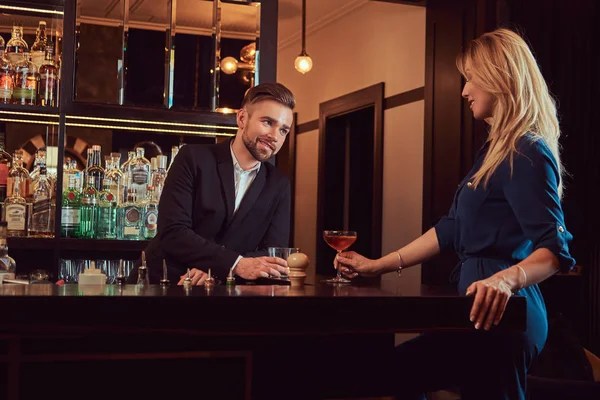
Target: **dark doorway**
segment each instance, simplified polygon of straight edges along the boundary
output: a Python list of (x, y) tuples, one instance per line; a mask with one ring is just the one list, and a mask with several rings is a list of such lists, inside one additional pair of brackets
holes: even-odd
[(376, 85), (321, 104), (319, 124), (319, 170), (317, 232), (317, 258), (316, 271), (318, 280), (335, 274), (332, 264), (336, 252), (323, 241), (323, 230), (352, 230), (357, 232), (357, 241), (349, 248), (369, 258), (380, 258), (381, 250), (382, 171), (383, 129), (383, 106), (384, 84)]

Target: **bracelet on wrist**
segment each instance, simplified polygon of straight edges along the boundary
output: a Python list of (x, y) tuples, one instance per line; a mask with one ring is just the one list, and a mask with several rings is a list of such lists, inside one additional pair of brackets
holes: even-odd
[(398, 249), (396, 252), (396, 253), (398, 257), (398, 264), (397, 271), (398, 277), (400, 277), (402, 273), (402, 269), (404, 268), (404, 262), (400, 253)]

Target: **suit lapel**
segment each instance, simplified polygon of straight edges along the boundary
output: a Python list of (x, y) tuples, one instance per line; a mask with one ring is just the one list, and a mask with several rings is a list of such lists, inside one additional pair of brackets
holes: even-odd
[(228, 229), (237, 221), (242, 221), (246, 214), (252, 209), (266, 184), (266, 167), (262, 165), (256, 177), (246, 192), (236, 213), (227, 228)]
[(217, 167), (223, 194), (225, 198), (227, 210), (227, 221), (230, 222), (233, 214), (235, 201), (235, 188), (233, 166), (231, 155), (230, 145), (231, 141), (230, 140), (216, 146)]

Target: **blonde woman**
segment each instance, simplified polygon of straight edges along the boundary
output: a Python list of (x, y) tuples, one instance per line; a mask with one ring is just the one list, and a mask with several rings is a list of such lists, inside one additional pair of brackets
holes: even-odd
[[(568, 271), (576, 263), (569, 253), (568, 242), (573, 238), (566, 229), (561, 205), (562, 187), (559, 141), (560, 132), (555, 104), (529, 47), (519, 35), (507, 29), (498, 29), (473, 40), (457, 58), (457, 67), (466, 80), (462, 95), (467, 101), (475, 119), (484, 120), (489, 124), (489, 136), (472, 169), (459, 186), (448, 215), (423, 235), (397, 251), (376, 260), (368, 259), (354, 252), (346, 252), (337, 257), (335, 264), (348, 277), (379, 275), (422, 263), (447, 248), (453, 248), (460, 256), (458, 291), (475, 299), (469, 316), (475, 328), (473, 332), (425, 334), (398, 347), (392, 378), (401, 399), (422, 399), (425, 391), (441, 389), (445, 386), (460, 386), (463, 399), (525, 399), (527, 369), (544, 347), (547, 336), (547, 319), (544, 301), (537, 284), (559, 271)], [(527, 297), (527, 328), (524, 334), (508, 334), (494, 331), (513, 292)]]

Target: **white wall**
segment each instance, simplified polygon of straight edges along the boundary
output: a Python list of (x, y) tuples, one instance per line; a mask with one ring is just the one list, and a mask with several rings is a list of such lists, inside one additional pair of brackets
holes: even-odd
[[(390, 96), (424, 86), (425, 54), (425, 8), (367, 1), (364, 5), (306, 37), (307, 51), (314, 61), (313, 69), (304, 76), (294, 69), (294, 61), (301, 48), (300, 41), (279, 51), (278, 58), (278, 81), (289, 87), (296, 95), (299, 124), (317, 119), (320, 103), (381, 82), (385, 82), (385, 97)], [(384, 111), (384, 148), (382, 253), (386, 254), (404, 245), (421, 234), (424, 101), (420, 101)], [(318, 159), (318, 130), (300, 134), (297, 138), (295, 237), (294, 244), (308, 254), (311, 260), (315, 260), (317, 234), (316, 230)], [(387, 290), (400, 291), (420, 284), (420, 266), (406, 271), (400, 280), (395, 273), (382, 278), (382, 287)], [(313, 282), (315, 266), (311, 265), (308, 282)], [(308, 22), (311, 16), (307, 10)]]

